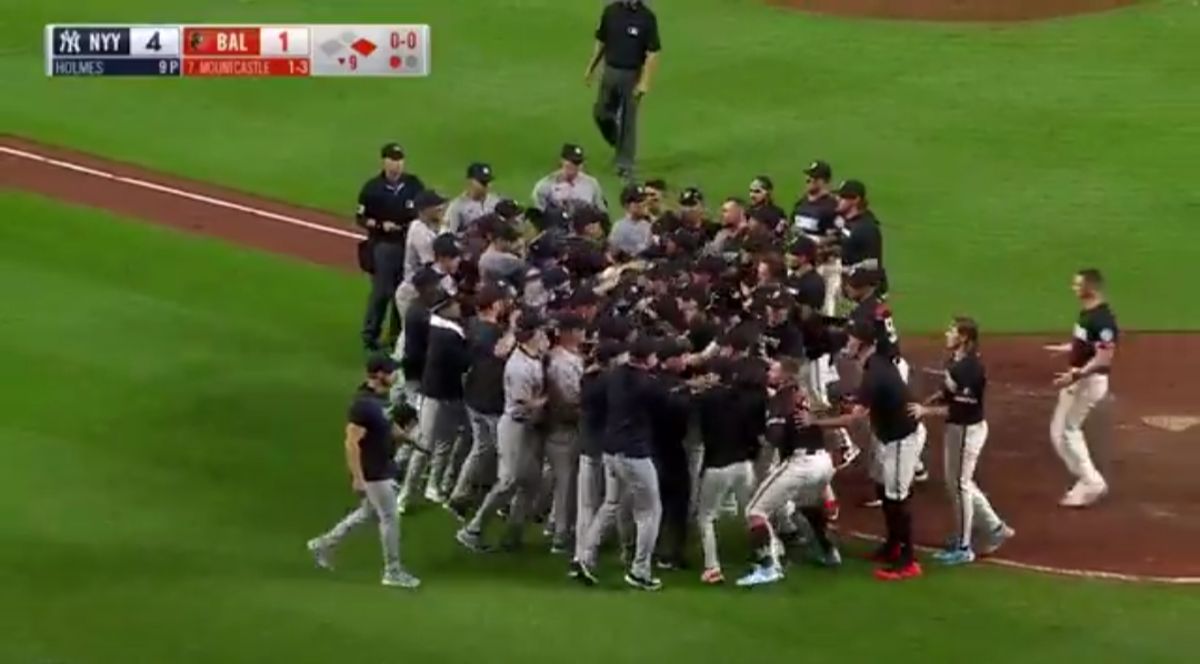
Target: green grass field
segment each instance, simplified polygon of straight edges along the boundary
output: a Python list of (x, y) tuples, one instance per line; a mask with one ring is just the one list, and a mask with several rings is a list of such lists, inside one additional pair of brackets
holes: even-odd
[[(343, 409), (358, 376), (355, 331), (366, 287), (358, 278), (0, 189), (0, 359), (0, 439), (6, 448), (0, 471), (0, 662), (237, 662), (417, 659), (434, 662), (814, 661), (818, 660), (1184, 662), (1200, 643), (1192, 624), (1200, 608), (1196, 590), (1075, 581), (985, 568), (932, 572), (917, 585), (880, 586), (855, 562), (836, 575), (804, 570), (768, 593), (703, 589), (689, 576), (667, 575), (668, 592), (653, 596), (569, 586), (548, 554), (477, 559), (453, 546), (450, 517), (438, 512), (414, 514), (403, 523), (407, 562), (428, 584), (416, 595), (378, 588), (378, 544), (369, 530), (349, 541), (333, 577), (313, 571), (301, 545), (349, 506), (338, 441)], [(1066, 330), (1071, 322), (1068, 275), (1084, 262), (1105, 266), (1126, 328), (1200, 328), (1200, 310), (1177, 284), (1196, 281), (1197, 143), (1199, 10), (1189, 1), (1152, 0), (1113, 14), (1018, 26), (952, 26), (849, 21), (788, 13), (748, 0), (657, 0), (664, 31), (664, 68), (644, 111), (643, 171), (680, 185), (700, 183), (712, 197), (742, 192), (753, 174), (771, 173), (790, 199), (803, 165), (816, 155), (832, 160), (840, 175), (865, 178), (885, 224), (905, 330), (933, 330), (952, 311), (974, 311), (992, 331)], [(457, 190), (465, 163), (483, 157), (498, 166), (500, 190), (524, 197), (565, 140), (583, 140), (600, 170), (607, 160), (588, 118), (592, 93), (579, 83), (598, 3), (584, 0), (210, 1), (167, 4), (135, 0), (0, 2), (0, 129), (332, 211), (348, 209), (383, 140), (404, 141), (414, 170), (443, 190)], [(51, 80), (43, 77), (41, 25), (53, 22), (427, 22), (434, 26), (434, 76), (425, 80)], [(741, 555), (730, 531), (728, 562)]]
[[(338, 437), (344, 402), (357, 377), (355, 348), (344, 342), (344, 320), (357, 312), (359, 284), (352, 278), (91, 212), (12, 193), (0, 195), (0, 204), (24, 222), (0, 224), (0, 292), (8, 313), (0, 319), (0, 356), (5, 358), (0, 434), (6, 449), (0, 475), (4, 527), (0, 531), (0, 662), (230, 662), (371, 660), (577, 662), (673, 661), (910, 660), (1180, 662), (1197, 643), (1192, 624), (1200, 606), (1195, 590), (1081, 582), (981, 568), (932, 573), (915, 585), (881, 586), (856, 562), (838, 574), (801, 570), (780, 587), (759, 594), (701, 587), (691, 576), (667, 575), (668, 591), (654, 597), (611, 589), (585, 592), (562, 578), (562, 562), (540, 553), (521, 557), (473, 557), (452, 544), (451, 518), (439, 511), (415, 514), (403, 522), (407, 562), (427, 583), (416, 595), (379, 589), (377, 542), (371, 529), (351, 539), (339, 558), (341, 571), (332, 577), (311, 568), (302, 541), (334, 520), (348, 503)], [(154, 256), (130, 268), (129, 255)]]
[[(790, 201), (800, 183), (800, 168), (817, 155), (833, 161), (838, 175), (865, 178), (884, 222), (906, 329), (935, 329), (951, 311), (972, 311), (992, 331), (1062, 330), (1070, 325), (1072, 306), (1064, 286), (1073, 270), (1087, 263), (1106, 267), (1126, 328), (1187, 329), (1200, 327), (1200, 311), (1182, 289), (1164, 285), (1200, 279), (1192, 254), (1200, 195), (1189, 184), (1200, 172), (1193, 149), (1200, 141), (1194, 110), (1200, 107), (1194, 44), (1200, 42), (1200, 11), (1188, 0), (1150, 0), (1126, 11), (1020, 26), (947, 26), (813, 17), (763, 6), (756, 0), (659, 0), (664, 36), (664, 67), (644, 112), (643, 173), (704, 186), (712, 198), (743, 192), (754, 173), (772, 173)], [(499, 170), (498, 189), (526, 198), (535, 178), (552, 167), (561, 141), (579, 140), (592, 149), (598, 171), (608, 160), (589, 118), (592, 93), (580, 84), (599, 2), (591, 0), (439, 0), (314, 2), (310, 0), (210, 0), (166, 5), (145, 0), (95, 0), (85, 3), (0, 1), (6, 19), (0, 26), (0, 75), (10, 102), (0, 106), (0, 125), (6, 130), (330, 210), (349, 211), (359, 183), (374, 167), (378, 144), (393, 137), (409, 146), (412, 168), (442, 190), (457, 190), (467, 161), (489, 158)], [(42, 24), (69, 21), (188, 22), (426, 22), (433, 25), (434, 75), (426, 80), (48, 80), (43, 76)]]

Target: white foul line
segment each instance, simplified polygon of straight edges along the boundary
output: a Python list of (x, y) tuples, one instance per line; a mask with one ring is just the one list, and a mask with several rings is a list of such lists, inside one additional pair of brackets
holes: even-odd
[[(979, 558), (980, 562), (1008, 568), (1078, 578), (1127, 582), (1167, 584), (1168, 585), (1200, 585), (1200, 577), (1168, 577), (1066, 568), (1061, 568), (992, 557)], [(882, 541), (881, 537), (863, 532), (849, 530), (847, 534), (856, 538), (871, 541)], [(928, 553), (936, 550), (930, 547), (916, 546), (918, 550)]]
[(234, 202), (117, 174), (58, 159), (48, 157), (6, 146), (0, 145), (0, 152), (14, 157), (26, 159), (85, 174), (202, 203), (235, 211), (319, 232), (351, 239), (364, 240), (365, 236), (355, 232), (307, 221), (301, 219), (240, 204)]

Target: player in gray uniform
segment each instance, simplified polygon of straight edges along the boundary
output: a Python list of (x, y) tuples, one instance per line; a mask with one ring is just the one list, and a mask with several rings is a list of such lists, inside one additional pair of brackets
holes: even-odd
[(644, 204), (646, 195), (644, 187), (637, 185), (627, 185), (621, 193), (621, 203), (627, 213), (613, 225), (608, 238), (609, 248), (627, 258), (637, 257), (650, 248), (652, 241), (652, 229)]
[(576, 488), (580, 450), (579, 444), (581, 384), (584, 367), (581, 349), (585, 324), (582, 317), (565, 312), (556, 319), (557, 334), (554, 346), (549, 353), (546, 370), (548, 431), (545, 448), (553, 481), (553, 496), (552, 507), (553, 523), (551, 553), (565, 553), (570, 545), (575, 520), (577, 503)]
[(467, 186), (463, 193), (451, 200), (445, 211), (442, 223), (442, 231), (460, 235), (474, 222), (485, 215), (493, 212), (501, 198), (490, 190), (490, 184), (494, 178), (494, 173), (490, 165), (477, 162), (469, 165), (467, 169)]
[(540, 489), (543, 442), (536, 426), (542, 421), (546, 404), (545, 379), (542, 361), (548, 347), (548, 340), (542, 328), (543, 321), (530, 314), (522, 314), (518, 320), (515, 335), (517, 346), (506, 362), (504, 373), (504, 411), (497, 426), (498, 478), (471, 520), (456, 535), (457, 542), (476, 552), (486, 550), (483, 540), (483, 531), (489, 518), (502, 508), (511, 506), (507, 519), (509, 529), (501, 545), (508, 550), (520, 547), (526, 512), (536, 498)]
[(607, 212), (607, 204), (599, 181), (582, 170), (585, 158), (582, 147), (572, 144), (565, 144), (561, 151), (561, 167), (538, 181), (535, 185), (532, 195), (535, 207), (544, 211), (551, 207), (572, 210), (581, 204), (591, 206)]

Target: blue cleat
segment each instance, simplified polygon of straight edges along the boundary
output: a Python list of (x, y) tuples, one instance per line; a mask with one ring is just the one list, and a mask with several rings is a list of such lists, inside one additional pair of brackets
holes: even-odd
[(972, 549), (968, 548), (956, 548), (936, 552), (933, 557), (944, 565), (951, 566), (967, 564), (975, 561), (975, 555)]

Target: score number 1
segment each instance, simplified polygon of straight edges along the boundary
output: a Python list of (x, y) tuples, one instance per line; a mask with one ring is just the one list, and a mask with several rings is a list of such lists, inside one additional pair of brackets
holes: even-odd
[(309, 52), (309, 32), (307, 28), (297, 27), (262, 28), (260, 36), (261, 56), (307, 56)]

